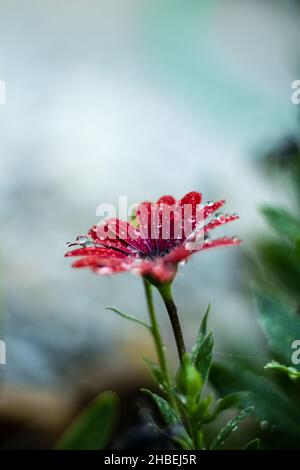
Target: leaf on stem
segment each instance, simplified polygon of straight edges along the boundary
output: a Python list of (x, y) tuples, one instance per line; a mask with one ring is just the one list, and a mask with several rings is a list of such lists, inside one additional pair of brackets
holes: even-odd
[(260, 450), (260, 440), (257, 438), (252, 440), (245, 445), (242, 450)]
[(216, 406), (214, 413), (214, 417), (215, 416), (223, 411), (228, 409), (238, 404), (240, 400), (240, 395), (237, 393), (231, 393), (222, 398), (217, 401)]
[(179, 418), (176, 412), (167, 401), (163, 398), (147, 389), (142, 389), (142, 391), (146, 393), (150, 396), (151, 396), (154, 401), (156, 404), (160, 412), (163, 419), (167, 425), (174, 425), (179, 423)]
[(147, 389), (143, 389), (141, 390), (151, 396), (158, 408), (163, 419), (168, 426), (172, 427), (174, 434), (173, 441), (179, 443), (183, 449), (193, 449), (193, 443), (190, 437), (187, 433), (182, 424), (180, 418), (175, 411), (167, 401), (163, 398)]
[(206, 380), (207, 380), (212, 360), (212, 354), (214, 342), (213, 341), (213, 336), (210, 332), (202, 341), (192, 353), (194, 363), (202, 378), (204, 384)]
[(192, 350), (192, 359), (194, 363), (195, 361), (195, 357), (197, 356), (199, 348), (200, 348), (203, 341), (206, 335), (207, 329), (207, 323), (208, 317), (210, 310), (210, 304), (209, 304), (202, 320), (196, 340), (195, 344)]
[(221, 429), (221, 430), (217, 436), (213, 441), (210, 447), (211, 450), (217, 449), (219, 447), (224, 443), (226, 439), (228, 439), (232, 432), (236, 430), (241, 421), (242, 421), (249, 416), (254, 413), (254, 407), (249, 407), (244, 409), (243, 409), (238, 415), (227, 423), (225, 427)]
[(149, 330), (151, 330), (151, 327), (145, 322), (139, 319), (132, 315), (125, 313), (114, 307), (107, 306), (106, 309), (112, 311), (122, 317), (128, 320), (132, 321), (145, 327)]
[(264, 366), (265, 369), (275, 369), (280, 371), (288, 375), (288, 376), (291, 380), (295, 380), (300, 379), (300, 373), (297, 369), (293, 367), (289, 367), (279, 363), (280, 362), (272, 361), (271, 361)]
[(166, 380), (162, 371), (158, 364), (157, 364), (150, 359), (146, 357), (143, 357), (144, 362), (145, 362), (152, 374), (157, 383), (165, 389), (167, 388)]

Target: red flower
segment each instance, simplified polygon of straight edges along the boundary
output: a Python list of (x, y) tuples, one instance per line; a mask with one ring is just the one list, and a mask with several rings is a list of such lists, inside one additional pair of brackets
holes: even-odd
[(238, 219), (238, 215), (218, 214), (207, 223), (203, 223), (210, 215), (224, 205), (225, 201), (211, 202), (201, 205), (202, 195), (197, 192), (190, 192), (177, 202), (172, 196), (163, 196), (156, 203), (144, 202), (139, 205), (136, 212), (136, 224), (122, 221), (118, 219), (111, 219), (100, 226), (93, 226), (89, 231), (87, 236), (78, 236), (75, 243), (70, 243), (69, 246), (79, 245), (82, 247), (69, 252), (64, 256), (79, 256), (72, 266), (78, 268), (87, 267), (99, 274), (107, 275), (127, 271), (145, 276), (155, 284), (173, 281), (176, 274), (178, 263), (186, 261), (193, 253), (215, 247), (240, 244), (240, 240), (236, 237), (226, 237), (210, 240), (207, 235), (209, 231), (225, 223)]

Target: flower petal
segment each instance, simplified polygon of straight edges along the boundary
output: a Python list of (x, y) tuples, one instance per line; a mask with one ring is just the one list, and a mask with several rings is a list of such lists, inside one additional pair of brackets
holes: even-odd
[(80, 268), (88, 267), (94, 270), (97, 270), (105, 267), (109, 268), (114, 272), (127, 271), (126, 266), (126, 262), (121, 258), (104, 258), (97, 256), (86, 256), (88, 257), (83, 257), (75, 261), (71, 267)]
[(225, 215), (220, 215), (220, 216), (213, 219), (204, 226), (204, 232), (206, 233), (213, 229), (225, 224), (236, 220), (239, 219), (239, 216), (235, 214), (227, 214)]
[(176, 200), (173, 196), (169, 195), (165, 195), (165, 196), (160, 197), (157, 202), (157, 204), (165, 204), (170, 206), (176, 204)]
[(212, 240), (206, 240), (203, 245), (202, 248), (202, 250), (218, 247), (235, 245), (239, 245), (241, 244), (241, 240), (237, 237), (223, 237), (218, 239)]
[(214, 212), (220, 208), (224, 205), (226, 201), (224, 200), (220, 200), (220, 201), (208, 203), (204, 206), (204, 218), (206, 218)]
[(107, 220), (103, 225), (95, 226), (89, 231), (89, 235), (100, 244), (104, 246), (113, 248), (125, 252), (123, 253), (131, 254), (137, 251), (147, 252), (144, 242), (141, 238), (139, 230), (128, 222), (115, 218)]
[(202, 199), (202, 195), (200, 192), (192, 191), (183, 196), (178, 202), (181, 206), (186, 204), (190, 204), (193, 206), (197, 206), (195, 205), (201, 204)]
[(171, 250), (169, 254), (165, 255), (162, 259), (163, 259), (164, 263), (174, 263), (176, 264), (181, 262), (187, 259), (191, 254), (191, 252), (182, 246), (177, 247), (179, 248), (175, 248)]
[(76, 249), (66, 253), (64, 257), (83, 256), (94, 256), (106, 258), (115, 257), (122, 258), (126, 257), (126, 254), (114, 250), (109, 248), (95, 247), (85, 247), (77, 249)]

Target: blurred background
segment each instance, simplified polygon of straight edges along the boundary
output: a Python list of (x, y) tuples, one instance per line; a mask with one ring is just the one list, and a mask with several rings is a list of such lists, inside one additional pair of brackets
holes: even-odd
[[(97, 221), (96, 208), (101, 203), (117, 204), (119, 195), (126, 195), (130, 204), (168, 194), (178, 197), (194, 189), (203, 192), (204, 200), (227, 199), (227, 211), (239, 212), (241, 220), (218, 233), (238, 235), (243, 239), (242, 247), (209, 251), (194, 257), (180, 272), (174, 287), (187, 342), (191, 347), (201, 317), (210, 301), (212, 306), (210, 319), (216, 341), (215, 356), (230, 361), (236, 354), (254, 356), (262, 367), (268, 359), (264, 338), (257, 324), (248, 285), (252, 279), (247, 264), (255, 239), (268, 230), (258, 210), (260, 203), (285, 202), (278, 183), (268, 180), (259, 167), (259, 155), (283, 137), (298, 132), (297, 107), (291, 103), (291, 82), (299, 78), (300, 9), (297, 1), (229, 0), (112, 0), (34, 1), (0, 0), (0, 79), (6, 82), (7, 104), (0, 106), (0, 210), (1, 232), (0, 267), (2, 332), (0, 338), (6, 341), (7, 365), (0, 365), (0, 441), (3, 448), (46, 448), (51, 446), (66, 424), (87, 399), (107, 388), (116, 390), (129, 407), (123, 421), (134, 422), (135, 398), (141, 385), (151, 381), (140, 355), (154, 355), (150, 337), (136, 326), (114, 316), (104, 306), (112, 305), (141, 318), (147, 317), (141, 280), (129, 275), (101, 279), (86, 270), (72, 270), (64, 257), (66, 242), (85, 232)], [(169, 353), (176, 365), (176, 355), (168, 320), (158, 299), (157, 305)]]

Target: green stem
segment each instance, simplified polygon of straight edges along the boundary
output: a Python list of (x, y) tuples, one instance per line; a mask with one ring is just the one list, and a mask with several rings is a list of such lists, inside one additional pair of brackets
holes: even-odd
[(151, 330), (154, 341), (159, 363), (161, 369), (164, 375), (167, 382), (168, 387), (171, 388), (171, 381), (166, 359), (164, 349), (164, 347), (161, 336), (158, 323), (156, 317), (154, 305), (153, 303), (152, 288), (151, 284), (145, 279), (143, 279), (148, 309), (149, 316), (151, 324)]
[(197, 430), (196, 428), (196, 435), (195, 440), (196, 448), (197, 450), (201, 450), (205, 449), (203, 436), (203, 432), (202, 429)]
[(181, 362), (182, 358), (186, 351), (182, 331), (177, 312), (177, 308), (174, 302), (172, 292), (171, 284), (163, 284), (157, 287), (161, 295), (166, 307), (171, 323), (176, 343), (178, 354)]

